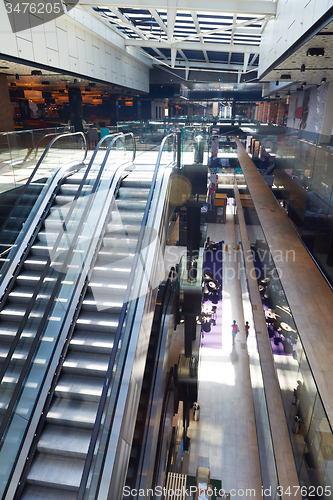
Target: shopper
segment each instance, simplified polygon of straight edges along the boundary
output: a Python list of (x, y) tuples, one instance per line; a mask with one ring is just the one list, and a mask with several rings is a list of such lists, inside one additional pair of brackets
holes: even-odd
[(248, 338), (249, 332), (250, 327), (248, 321), (246, 321), (245, 326), (246, 339)]
[(233, 320), (233, 324), (231, 325), (232, 329), (232, 338), (233, 340), (232, 344), (234, 345), (235, 341), (235, 338), (238, 332), (239, 332), (239, 328), (236, 322), (236, 320)]

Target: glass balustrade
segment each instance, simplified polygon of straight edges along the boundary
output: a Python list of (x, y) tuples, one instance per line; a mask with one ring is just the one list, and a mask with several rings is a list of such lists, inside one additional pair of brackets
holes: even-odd
[[(252, 203), (243, 208), (259, 290), (266, 319), (267, 331), (270, 341), (284, 409), (299, 479), (301, 486), (307, 487), (307, 492), (312, 491), (314, 498), (332, 498), (333, 470), (333, 440), (332, 429), (326, 413), (319, 393), (295, 322), (270, 251), (258, 217)], [(250, 194), (247, 189), (247, 199), (252, 201)]]
[(61, 127), (46, 129), (38, 129), (15, 132), (0, 133), (0, 194), (2, 193), (24, 185), (41, 157), (45, 149), (48, 145), (56, 136), (73, 131), (70, 126)]
[[(20, 177), (21, 186), (18, 190), (18, 196), (7, 207), (7, 213), (2, 222), (0, 237), (0, 281), (7, 271), (11, 261), (16, 252), (19, 245), (26, 232), (27, 228), (40, 206), (53, 180), (55, 174), (59, 169), (63, 165), (70, 162), (76, 162), (81, 165), (86, 157), (87, 151), (85, 139), (83, 133), (74, 133), (54, 136), (46, 149), (44, 149), (38, 162), (30, 172), (26, 172), (26, 178)], [(8, 199), (8, 192), (2, 195), (4, 204)]]

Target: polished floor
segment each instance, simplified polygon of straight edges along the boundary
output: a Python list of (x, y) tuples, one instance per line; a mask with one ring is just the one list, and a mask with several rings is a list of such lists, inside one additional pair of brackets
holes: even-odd
[[(200, 406), (200, 421), (196, 422), (191, 419), (188, 435), (190, 439), (190, 452), (184, 457), (183, 472), (194, 476), (198, 466), (210, 467), (211, 479), (222, 479), (222, 487), (226, 493), (232, 493), (235, 498), (248, 497), (261, 498), (261, 479), (249, 365), (244, 325), (247, 318), (244, 318), (240, 282), (237, 276), (237, 244), (235, 236), (232, 208), (229, 204), (226, 224), (209, 224), (207, 236), (214, 241), (224, 240), (229, 249), (223, 251), (223, 280), (222, 303), (217, 307), (222, 307), (220, 330), (222, 347), (212, 348), (207, 338), (208, 333), (201, 341), (200, 357), (198, 402)], [(232, 345), (231, 324), (235, 318), (240, 330), (236, 337), (235, 346)]]

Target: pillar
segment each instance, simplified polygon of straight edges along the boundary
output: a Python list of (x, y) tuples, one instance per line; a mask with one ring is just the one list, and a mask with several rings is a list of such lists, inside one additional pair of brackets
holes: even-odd
[(262, 120), (263, 122), (267, 122), (269, 106), (270, 103), (266, 101), (265, 103), (264, 101), (263, 111), (263, 115)]
[(107, 104), (108, 108), (108, 112), (110, 120), (110, 124), (111, 126), (115, 126), (117, 125), (118, 117), (118, 95), (110, 95), (109, 100)]
[(83, 131), (82, 118), (82, 99), (81, 92), (79, 87), (69, 87), (68, 90), (69, 104), (70, 122), (71, 126), (74, 126), (75, 132), (79, 132)]
[[(322, 135), (331, 136), (333, 133), (333, 118), (332, 114), (333, 104), (333, 82), (329, 82), (324, 85), (327, 86), (327, 91), (325, 103), (325, 107), (323, 116), (323, 120), (321, 132)], [(325, 86), (321, 86), (317, 91), (321, 89), (321, 87)]]
[(6, 75), (4, 74), (0, 74), (0, 103), (1, 113), (0, 128), (0, 132), (14, 131), (15, 127), (14, 128), (13, 109), (12, 104), (11, 104)]

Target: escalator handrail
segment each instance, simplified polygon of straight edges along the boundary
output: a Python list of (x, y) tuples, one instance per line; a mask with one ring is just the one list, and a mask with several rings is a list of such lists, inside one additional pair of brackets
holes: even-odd
[[(156, 163), (149, 193), (140, 231), (134, 255), (134, 258), (121, 311), (118, 325), (108, 366), (107, 372), (105, 376), (105, 381), (99, 403), (98, 409), (85, 463), (84, 469), (82, 474), (80, 486), (78, 491), (77, 500), (83, 500), (90, 471), (95, 448), (101, 424), (110, 383), (113, 380), (112, 373), (115, 360), (123, 330), (127, 311), (130, 299), (130, 295), (134, 279), (138, 261), (140, 248), (141, 248), (145, 229), (152, 200), (163, 151), (166, 141), (173, 137), (176, 143), (176, 133), (171, 133), (163, 138), (159, 151)], [(113, 421), (115, 406), (114, 408), (111, 421)], [(174, 161), (175, 159), (175, 150), (174, 152)]]
[[(79, 237), (84, 221), (86, 215), (92, 203), (92, 197), (91, 195), (87, 204), (80, 220), (77, 225), (76, 231), (64, 262), (45, 310), (42, 317), (35, 337), (15, 388), (0, 427), (0, 442), (10, 420), (12, 412), (17, 402), (17, 398), (25, 379), (25, 377), (30, 367), (30, 363), (35, 353), (35, 348), (38, 344), (48, 319), (48, 314), (51, 308), (60, 285), (63, 278), (63, 273), (72, 254), (73, 254), (74, 246)], [(29, 317), (36, 298), (43, 284), (44, 278), (51, 264), (50, 254), (47, 259), (46, 265), (41, 277), (32, 297), (29, 302), (29, 305), (22, 319), (14, 340), (12, 342), (10, 350), (2, 367), (1, 372), (2, 377), (3, 377), (10, 362), (13, 353), (19, 342), (21, 334)], [(114, 134), (114, 136), (106, 136), (99, 142), (99, 147), (106, 138), (112, 138), (105, 155), (101, 166), (96, 177), (91, 194), (92, 195), (96, 192), (100, 178), (105, 168), (110, 151), (117, 140), (127, 135), (131, 135), (134, 143), (135, 143), (133, 134)], [(65, 229), (70, 219), (76, 203), (73, 203), (67, 214), (65, 221), (55, 243), (53, 248), (56, 248), (62, 237), (65, 232)], [(82, 191), (86, 179), (93, 165), (93, 160), (96, 155), (92, 158), (74, 200), (75, 202)], [(116, 169), (112, 178), (116, 176)]]
[(87, 154), (87, 144), (85, 136), (82, 132), (76, 132), (74, 133), (62, 134), (55, 137), (49, 144), (46, 148), (41, 157), (38, 161), (37, 164), (30, 175), (20, 196), (16, 201), (6, 219), (0, 228), (0, 232), (4, 230), (18, 204), (19, 204), (27, 190), (32, 180), (43, 161), (49, 151), (56, 141), (62, 138), (67, 137), (79, 136), (79, 135), (83, 138), (85, 146), (85, 152), (84, 157), (82, 160), (82, 164), (86, 158)]

